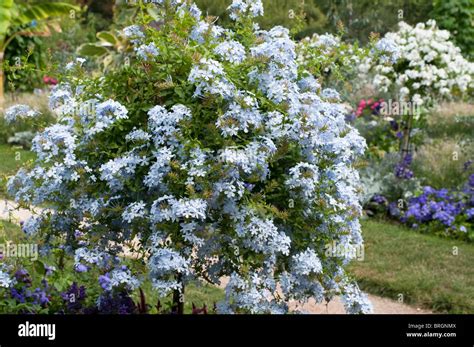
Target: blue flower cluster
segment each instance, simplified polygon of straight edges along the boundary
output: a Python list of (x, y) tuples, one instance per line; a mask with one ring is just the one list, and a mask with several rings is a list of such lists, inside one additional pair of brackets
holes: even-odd
[(401, 52), (399, 47), (393, 39), (385, 37), (376, 42), (375, 46), (375, 50), (377, 50), (380, 55), (380, 59), (382, 63), (391, 62), (389, 63), (394, 64), (399, 60), (401, 56)]
[(8, 270), (9, 270), (5, 264), (0, 264), (0, 287), (7, 288), (9, 288), (14, 282), (15, 281), (11, 278)]
[(215, 48), (214, 52), (220, 56), (223, 59), (233, 64), (239, 64), (243, 62), (246, 58), (246, 52), (244, 46), (238, 42), (233, 40), (229, 40), (221, 43)]
[(139, 57), (145, 61), (147, 61), (150, 59), (159, 55), (159, 50), (153, 42), (147, 45), (145, 44), (135, 48), (136, 53), (138, 57)]
[(408, 180), (413, 178), (414, 174), (410, 167), (412, 163), (412, 155), (409, 153), (404, 155), (402, 160), (396, 165), (395, 170), (395, 176), (400, 179), (404, 179)]
[(371, 202), (389, 214), (390, 216), (415, 229), (425, 230), (438, 233), (444, 236), (449, 236), (462, 239), (469, 241), (474, 241), (474, 174), (470, 174), (467, 182), (462, 189), (452, 190), (444, 189), (435, 189), (429, 186), (424, 187), (422, 193), (415, 196), (409, 199), (406, 206), (401, 207), (398, 202), (389, 202), (386, 197), (379, 195), (375, 195), (371, 198)]
[(230, 18), (234, 20), (238, 20), (241, 18), (249, 16), (250, 17), (254, 17), (263, 16), (264, 12), (263, 4), (261, 0), (233, 0), (231, 5), (227, 8), (230, 12)]
[(23, 119), (34, 118), (39, 115), (39, 112), (32, 110), (29, 106), (25, 105), (16, 105), (7, 109), (5, 113), (5, 119), (7, 123), (12, 123), (20, 119)]
[(140, 284), (139, 280), (132, 275), (129, 269), (125, 266), (121, 266), (120, 268), (116, 268), (106, 274), (99, 277), (99, 283), (102, 288), (106, 291), (111, 291), (114, 289), (119, 289), (128, 291), (132, 291), (138, 288)]
[(73, 282), (68, 290), (60, 294), (62, 298), (66, 305), (65, 313), (82, 313), (84, 308), (85, 300), (87, 296), (86, 293), (86, 288), (83, 286), (78, 286), (77, 282)]
[(33, 289), (33, 283), (30, 275), (26, 269), (20, 268), (10, 275), (12, 268), (8, 268), (3, 263), (0, 268), (0, 287), (6, 288), (9, 290), (0, 292), (0, 297), (2, 300), (9, 299), (17, 303), (18, 305), (23, 304), (24, 309), (21, 309), (20, 313), (30, 313), (26, 307), (30, 305), (39, 309), (48, 306), (51, 300), (50, 287), (45, 277), (41, 282), (41, 285)]
[(440, 229), (449, 234), (453, 234), (459, 237), (471, 240), (474, 238), (473, 234), (474, 230), (474, 174), (472, 174), (465, 188), (462, 192), (452, 192), (447, 189), (443, 189), (437, 190), (430, 187), (425, 187), (422, 194), (409, 200), (406, 212), (401, 216), (401, 221), (410, 225), (414, 228), (419, 228), (426, 224), (436, 223)]

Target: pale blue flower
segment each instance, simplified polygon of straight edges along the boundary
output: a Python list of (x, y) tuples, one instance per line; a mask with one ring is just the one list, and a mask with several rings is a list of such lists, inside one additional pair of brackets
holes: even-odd
[(225, 60), (231, 63), (235, 64), (239, 64), (243, 62), (246, 58), (246, 54), (244, 46), (238, 42), (233, 40), (228, 40), (230, 41), (225, 41), (219, 44), (213, 51)]
[(140, 46), (135, 48), (135, 49), (137, 56), (145, 61), (147, 61), (159, 55), (159, 50), (153, 42), (149, 43), (151, 44), (144, 44)]
[(40, 113), (30, 108), (29, 106), (25, 105), (16, 105), (7, 109), (5, 113), (5, 119), (8, 123), (12, 123), (18, 120), (24, 120), (33, 118), (37, 117)]
[(127, 206), (122, 214), (122, 219), (126, 222), (130, 224), (131, 223), (135, 220), (137, 219), (141, 219), (145, 218), (146, 214), (146, 204), (142, 201), (138, 201), (140, 202), (134, 202)]
[(361, 292), (357, 285), (353, 284), (350, 284), (345, 287), (345, 292), (342, 298), (345, 308), (347, 313), (354, 314), (365, 314), (372, 313), (373, 309), (372, 305), (369, 300), (367, 295), (365, 293)]
[(248, 16), (252, 18), (254, 17), (263, 16), (264, 12), (263, 5), (261, 0), (233, 0), (231, 5), (228, 7), (228, 11), (230, 11), (230, 18), (234, 20), (238, 20), (242, 17)]
[(13, 278), (10, 275), (7, 268), (4, 264), (0, 264), (0, 287), (7, 288), (11, 287), (15, 282)]

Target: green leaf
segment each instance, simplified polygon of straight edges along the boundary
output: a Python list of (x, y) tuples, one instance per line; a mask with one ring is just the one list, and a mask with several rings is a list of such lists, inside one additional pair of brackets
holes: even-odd
[(26, 5), (22, 10), (18, 18), (15, 19), (15, 24), (24, 25), (30, 23), (34, 20), (36, 21), (50, 19), (54, 17), (58, 17), (70, 15), (72, 11), (76, 12), (81, 11), (79, 7), (66, 3), (56, 2), (58, 3), (41, 3), (30, 5)]
[(0, 0), (0, 46), (6, 35), (11, 24), (11, 23), (13, 0)]
[(58, 291), (63, 291), (64, 287), (65, 286), (63, 286), (58, 282), (54, 282), (56, 283), (53, 283), (54, 288)]
[(44, 276), (46, 274), (46, 270), (45, 266), (41, 261), (37, 260), (36, 260), (33, 265), (34, 265), (34, 268), (37, 273)]
[(87, 43), (80, 46), (77, 50), (78, 55), (93, 57), (93, 56), (98, 57), (107, 54), (108, 50), (104, 47), (99, 45), (91, 44)]
[(112, 45), (116, 45), (118, 41), (116, 37), (110, 32), (104, 31), (97, 33), (96, 35), (98, 39), (104, 42), (110, 43)]

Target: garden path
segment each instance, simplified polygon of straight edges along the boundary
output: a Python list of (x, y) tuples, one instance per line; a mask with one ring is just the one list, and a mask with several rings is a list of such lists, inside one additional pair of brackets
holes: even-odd
[[(373, 306), (373, 314), (432, 314), (433, 312), (421, 308), (410, 306), (388, 298), (385, 298), (370, 294), (368, 294), (370, 300)], [(309, 314), (345, 314), (344, 306), (340, 297), (336, 297), (329, 303), (327, 305), (322, 303), (316, 303), (315, 300), (310, 300), (308, 303), (302, 304), (296, 301), (290, 301), (290, 309), (297, 309), (301, 312)], [(222, 278), (220, 286), (221, 288), (225, 288), (229, 278)]]
[[(29, 218), (33, 213), (30, 209), (19, 208), (18, 204), (14, 202), (8, 200), (2, 199), (0, 202), (0, 219), (10, 221), (13, 223), (16, 222), (22, 222)], [(43, 209), (39, 208), (35, 208), (33, 212), (40, 213)]]

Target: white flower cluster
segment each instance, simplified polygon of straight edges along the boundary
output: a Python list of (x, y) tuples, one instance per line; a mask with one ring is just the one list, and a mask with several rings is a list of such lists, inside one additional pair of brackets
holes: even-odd
[(77, 67), (81, 68), (86, 61), (86, 59), (78, 57), (73, 61), (68, 63), (65, 67), (65, 69), (66, 71), (70, 71)]
[(398, 51), (395, 56), (397, 63), (393, 65), (388, 65), (383, 62), (373, 66), (375, 74), (373, 81), (375, 86), (382, 91), (387, 91), (392, 88), (399, 92), (401, 99), (411, 100), (419, 105), (423, 105), (439, 98), (446, 98), (454, 92), (463, 93), (474, 87), (474, 64), (464, 59), (459, 49), (450, 40), (450, 35), (448, 31), (439, 29), (433, 19), (425, 23), (419, 23), (415, 26), (411, 26), (403, 22), (399, 24), (398, 32), (388, 33), (377, 45), (379, 49), (391, 51)]

